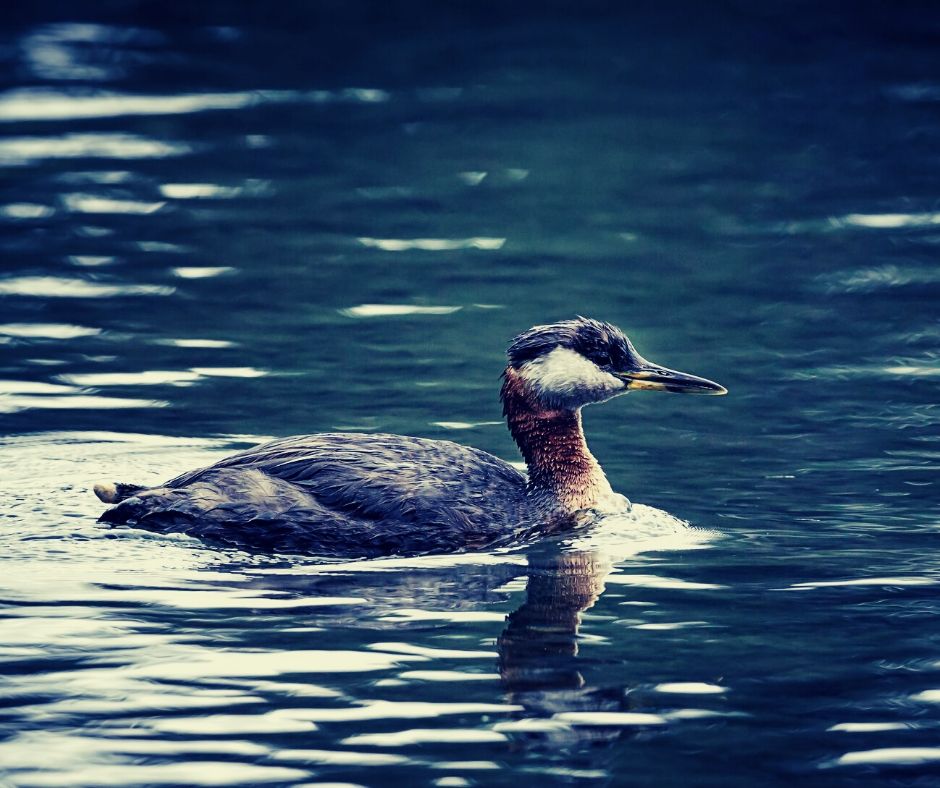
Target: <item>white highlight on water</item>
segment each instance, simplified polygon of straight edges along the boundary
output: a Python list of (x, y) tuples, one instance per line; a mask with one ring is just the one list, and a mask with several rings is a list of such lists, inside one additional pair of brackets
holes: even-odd
[(659, 684), (654, 687), (654, 691), (671, 694), (721, 694), (727, 692), (727, 688), (719, 685), (700, 682), (671, 682)]
[(501, 249), (506, 242), (506, 238), (486, 237), (473, 237), (461, 239), (427, 238), (401, 239), (383, 239), (367, 237), (361, 237), (357, 239), (362, 246), (397, 252), (413, 250), (432, 251), (446, 251), (464, 249), (474, 249), (492, 251)]
[(940, 761), (940, 747), (898, 747), (894, 748), (884, 748), (846, 753), (837, 759), (836, 765), (915, 765)]
[(390, 304), (363, 304), (356, 306), (339, 310), (340, 314), (350, 317), (359, 318), (392, 317), (416, 315), (446, 315), (454, 313), (460, 310), (462, 306), (425, 306)]
[(176, 276), (183, 279), (197, 279), (210, 278), (233, 272), (237, 269), (229, 266), (216, 266), (214, 267), (178, 267), (172, 269), (172, 273)]
[(86, 158), (139, 159), (178, 156), (190, 152), (190, 146), (184, 143), (150, 139), (142, 136), (123, 133), (72, 133), (59, 136), (25, 137), (10, 137), (0, 140), (0, 165), (26, 165), (48, 159)]

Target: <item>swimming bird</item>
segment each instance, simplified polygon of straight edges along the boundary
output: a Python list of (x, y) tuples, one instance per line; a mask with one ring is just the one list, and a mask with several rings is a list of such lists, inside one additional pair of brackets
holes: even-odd
[(624, 509), (630, 502), (614, 493), (601, 467), (586, 446), (580, 409), (635, 390), (721, 395), (727, 389), (709, 380), (661, 367), (641, 357), (625, 334), (613, 324), (582, 317), (530, 328), (510, 342), (500, 395), (508, 428), (526, 463), (527, 475), (489, 453), (448, 441), (386, 434), (329, 433), (282, 438), (233, 455), (210, 466), (188, 472), (154, 488), (120, 482), (94, 485), (99, 500), (117, 504), (100, 515), (100, 522), (130, 525), (158, 532), (189, 534), (211, 542), (265, 551), (350, 556), (407, 555), (459, 551), (500, 545), (570, 529), (584, 512)]

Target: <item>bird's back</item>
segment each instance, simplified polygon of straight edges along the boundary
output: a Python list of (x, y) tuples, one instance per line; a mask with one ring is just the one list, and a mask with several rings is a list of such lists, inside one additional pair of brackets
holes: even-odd
[(526, 477), (508, 464), (483, 451), (450, 442), (381, 434), (329, 433), (280, 439), (226, 458), (212, 466), (183, 474), (155, 489), (142, 490), (102, 515), (103, 521), (129, 523), (154, 530), (180, 532), (227, 543), (281, 551), (372, 555), (451, 551), (482, 546), (512, 535), (532, 521), (533, 511), (526, 494)]

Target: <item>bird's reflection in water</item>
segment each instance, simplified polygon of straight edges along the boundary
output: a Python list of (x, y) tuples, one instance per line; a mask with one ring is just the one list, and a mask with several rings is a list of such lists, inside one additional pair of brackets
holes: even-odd
[(562, 552), (553, 546), (533, 549), (529, 552), (525, 602), (507, 617), (507, 624), (498, 640), (500, 674), (507, 689), (534, 702), (539, 696), (548, 693), (582, 689), (585, 681), (577, 668), (578, 635), (582, 612), (592, 607), (604, 589), (604, 581), (612, 566), (604, 556), (592, 551)]
[[(622, 685), (593, 685), (587, 682), (579, 667), (578, 652), (582, 614), (593, 606), (604, 591), (606, 578), (612, 568), (610, 560), (602, 551), (588, 550), (564, 551), (553, 544), (532, 548), (528, 555), (526, 597), (521, 606), (507, 616), (507, 624), (498, 639), (499, 671), (509, 701), (525, 708), (525, 717), (541, 719), (572, 712), (605, 713), (626, 711), (630, 705), (630, 697)], [(521, 727), (515, 739), (520, 746), (537, 747), (541, 744), (567, 747), (612, 741), (625, 734), (624, 728), (593, 725), (571, 726)]]

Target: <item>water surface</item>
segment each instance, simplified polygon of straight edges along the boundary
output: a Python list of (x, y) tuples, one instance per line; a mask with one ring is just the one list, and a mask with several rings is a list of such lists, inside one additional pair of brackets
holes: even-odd
[[(701, 19), (697, 4), (618, 11), (476, 4), (473, 10), (356, 4), (156, 5), (117, 3), (17, 6), (1, 24), (0, 67), (0, 600), (0, 771), (10, 785), (508, 785), (532, 778), (550, 785), (934, 785), (940, 773), (940, 667), (937, 487), (940, 378), (937, 15), (896, 10), (829, 13), (806, 4), (720, 6)], [(687, 531), (647, 509), (573, 540), (496, 553), (361, 563), (223, 552), (187, 539), (102, 528), (91, 484), (110, 479), (155, 483), (270, 436), (327, 430), (385, 431), (456, 440), (517, 461), (495, 397), (507, 339), (529, 326), (581, 313), (621, 324), (647, 358), (722, 382), (728, 398), (685, 398), (641, 392), (585, 412), (587, 436), (618, 492), (701, 528)]]

